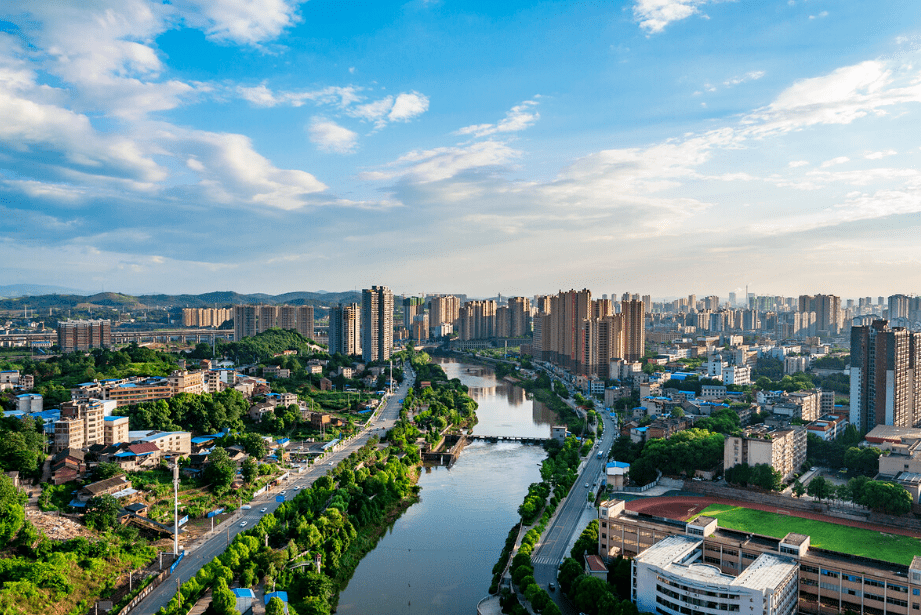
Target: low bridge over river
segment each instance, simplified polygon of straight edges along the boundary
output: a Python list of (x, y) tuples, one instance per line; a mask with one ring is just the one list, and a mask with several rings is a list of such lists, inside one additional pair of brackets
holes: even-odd
[(493, 443), (499, 443), (506, 442), (532, 444), (544, 444), (552, 439), (548, 437), (514, 436), (497, 436), (472, 434), (467, 436), (468, 441), (483, 441)]

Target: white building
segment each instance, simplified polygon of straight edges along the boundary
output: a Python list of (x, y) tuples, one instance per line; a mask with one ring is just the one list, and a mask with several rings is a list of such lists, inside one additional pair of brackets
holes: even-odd
[(632, 598), (640, 612), (657, 613), (664, 615), (680, 615), (684, 613), (717, 614), (731, 612), (753, 615), (791, 615), (796, 612), (798, 596), (798, 564), (794, 559), (763, 553), (737, 577), (722, 573), (717, 566), (703, 562), (703, 539), (687, 535), (675, 535), (664, 539), (637, 555), (633, 562), (633, 575)]
[(748, 366), (741, 366), (736, 365), (732, 366), (724, 367), (722, 371), (722, 379), (725, 385), (747, 385), (751, 383), (751, 368)]
[(43, 411), (43, 397), (38, 394), (22, 394), (17, 396), (17, 410), (21, 412), (30, 413)]

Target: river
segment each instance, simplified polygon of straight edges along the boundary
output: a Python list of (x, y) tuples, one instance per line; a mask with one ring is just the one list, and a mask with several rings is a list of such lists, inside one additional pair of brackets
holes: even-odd
[[(387, 531), (374, 550), (361, 561), (347, 587), (340, 595), (338, 613), (350, 615), (385, 615), (407, 613), (451, 615), (474, 615), (478, 601), (486, 595), (492, 578), (491, 570), (497, 559), (509, 530), (518, 520), (517, 510), (530, 484), (540, 480), (539, 467), (546, 454), (541, 447), (515, 444), (472, 443), (466, 447), (452, 468), (426, 467), (420, 479), (421, 501), (408, 509)], [(470, 388), (470, 396), (478, 402), (476, 434), (492, 435), (548, 436), (553, 416), (542, 404), (528, 400), (523, 389), (497, 380), (489, 367), (460, 363), (451, 358), (435, 357), (451, 379), (457, 377)]]

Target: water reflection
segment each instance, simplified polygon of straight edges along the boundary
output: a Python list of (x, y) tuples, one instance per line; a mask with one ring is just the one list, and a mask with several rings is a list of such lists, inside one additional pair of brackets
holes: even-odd
[(435, 356), (432, 360), (441, 365), (449, 378), (460, 378), (469, 388), (469, 394), (479, 405), (482, 410), (477, 412), (479, 422), (474, 429), (474, 433), (483, 435), (549, 437), (550, 426), (555, 422), (555, 415), (543, 404), (529, 399), (525, 390), (502, 380), (498, 380), (490, 367), (460, 363), (455, 358)]
[[(411, 507), (387, 529), (376, 548), (363, 559), (340, 597), (338, 612), (343, 615), (418, 613), (445, 615), (469, 615), (476, 612), (476, 604), (485, 594), (491, 579), (491, 570), (500, 552), (509, 529), (518, 519), (517, 509), (530, 484), (539, 480), (539, 467), (546, 454), (541, 447), (510, 443), (494, 444), (471, 442), (451, 469), (441, 466), (425, 467), (420, 479), (421, 501)], [(451, 359), (437, 358), (450, 378), (459, 377), (470, 389), (471, 395), (479, 403), (475, 433), (489, 435), (547, 436), (554, 417), (545, 406), (528, 400), (523, 389), (495, 379), (492, 370), (480, 366), (460, 364)]]

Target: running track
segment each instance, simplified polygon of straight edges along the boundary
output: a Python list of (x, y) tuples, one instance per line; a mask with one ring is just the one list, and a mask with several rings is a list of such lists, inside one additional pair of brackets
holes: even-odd
[(627, 510), (684, 521), (703, 510), (711, 504), (722, 504), (743, 507), (778, 514), (787, 514), (798, 517), (828, 522), (835, 524), (912, 537), (921, 538), (921, 534), (904, 528), (882, 525), (835, 517), (813, 512), (797, 510), (708, 496), (698, 497), (667, 496), (642, 498), (626, 502), (625, 506)]

